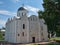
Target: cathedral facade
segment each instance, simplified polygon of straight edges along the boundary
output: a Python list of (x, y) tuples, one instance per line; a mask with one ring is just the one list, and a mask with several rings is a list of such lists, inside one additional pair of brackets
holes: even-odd
[(17, 12), (17, 17), (13, 17), (13, 19), (8, 19), (7, 23), (6, 21), (6, 26), (5, 37), (5, 41), (7, 41), (13, 43), (29, 43), (34, 42), (47, 41), (48, 39), (47, 25), (45, 23), (44, 19), (40, 19), (35, 15), (31, 15), (29, 18), (27, 15), (28, 12), (25, 8), (21, 7), (20, 7)]

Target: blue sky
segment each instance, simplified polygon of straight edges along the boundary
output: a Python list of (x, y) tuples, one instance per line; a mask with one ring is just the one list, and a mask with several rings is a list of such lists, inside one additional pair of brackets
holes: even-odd
[(43, 10), (42, 4), (43, 2), (43, 0), (0, 0), (0, 28), (5, 27), (5, 22), (6, 24), (7, 19), (17, 15), (17, 12), (18, 8), (22, 6), (22, 4), (24, 4), (24, 8), (25, 8), (29, 11), (29, 15), (27, 16), (33, 15), (37, 15), (37, 11), (39, 10)]

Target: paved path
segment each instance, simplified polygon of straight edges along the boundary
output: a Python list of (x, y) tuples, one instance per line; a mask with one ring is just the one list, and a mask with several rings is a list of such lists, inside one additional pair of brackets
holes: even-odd
[(44, 44), (42, 45), (46, 44), (51, 43), (51, 41), (49, 42), (45, 42), (33, 43), (21, 44), (16, 44), (10, 43), (0, 42), (0, 45), (1, 45), (1, 43), (4, 45), (28, 45), (39, 44)]

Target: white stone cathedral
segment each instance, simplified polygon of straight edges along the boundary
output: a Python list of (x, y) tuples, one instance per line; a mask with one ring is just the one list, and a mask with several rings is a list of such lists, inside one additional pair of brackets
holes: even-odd
[(29, 18), (27, 15), (28, 12), (24, 7), (20, 7), (17, 12), (17, 17), (15, 17), (12, 19), (8, 19), (8, 21), (6, 23), (6, 28), (5, 37), (5, 41), (7, 41), (13, 43), (29, 43), (34, 42), (47, 41), (48, 39), (47, 25), (45, 23), (44, 19), (40, 19), (35, 15), (31, 15)]

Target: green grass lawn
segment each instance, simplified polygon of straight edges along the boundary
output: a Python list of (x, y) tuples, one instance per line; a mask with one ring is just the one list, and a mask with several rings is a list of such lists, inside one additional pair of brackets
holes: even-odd
[(32, 44), (35, 45), (60, 45), (60, 44), (48, 43), (50, 44)]
[(54, 37), (56, 38), (52, 38), (49, 40), (60, 40), (60, 37)]
[(60, 45), (60, 44), (55, 44), (49, 43), (51, 44), (44, 44), (47, 45)]

